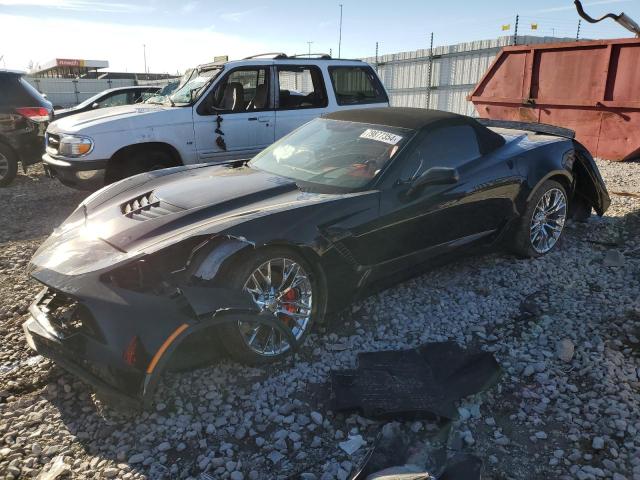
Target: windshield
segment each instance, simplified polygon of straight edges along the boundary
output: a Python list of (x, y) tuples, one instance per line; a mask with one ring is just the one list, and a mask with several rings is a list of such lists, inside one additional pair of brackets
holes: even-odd
[(167, 97), (172, 104), (190, 104), (199, 98), (204, 92), (212, 80), (221, 72), (222, 68), (217, 68), (199, 72), (183, 85), (176, 89), (172, 94)]
[(254, 168), (295, 180), (329, 186), (353, 189), (363, 187), (378, 175), (386, 163), (394, 156), (413, 134), (413, 130), (384, 126), (325, 119), (315, 119), (269, 147), (257, 155), (249, 164)]

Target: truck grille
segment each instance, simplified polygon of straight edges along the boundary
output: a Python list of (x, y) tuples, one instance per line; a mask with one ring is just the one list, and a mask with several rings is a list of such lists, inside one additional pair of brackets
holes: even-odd
[(47, 153), (55, 155), (59, 154), (60, 139), (59, 135), (48, 133), (46, 133), (45, 138), (46, 145), (46, 149)]
[(156, 197), (153, 192), (148, 192), (121, 205), (122, 214), (134, 220), (142, 221), (156, 218), (183, 210), (182, 208), (163, 202)]

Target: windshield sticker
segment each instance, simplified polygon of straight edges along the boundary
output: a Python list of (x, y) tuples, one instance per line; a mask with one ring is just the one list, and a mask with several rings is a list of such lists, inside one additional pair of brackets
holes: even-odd
[(373, 140), (389, 144), (391, 145), (395, 145), (401, 141), (403, 137), (384, 131), (372, 129), (367, 129), (359, 136), (362, 138)]

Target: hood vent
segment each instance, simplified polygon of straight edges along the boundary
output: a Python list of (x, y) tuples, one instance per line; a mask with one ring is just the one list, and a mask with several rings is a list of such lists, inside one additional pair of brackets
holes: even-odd
[(155, 196), (154, 192), (148, 192), (121, 205), (122, 214), (129, 218), (140, 221), (148, 220), (184, 210), (182, 208), (163, 202)]

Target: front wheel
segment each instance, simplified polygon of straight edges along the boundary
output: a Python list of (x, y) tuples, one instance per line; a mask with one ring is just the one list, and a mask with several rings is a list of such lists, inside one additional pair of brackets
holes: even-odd
[[(319, 284), (311, 266), (301, 255), (289, 249), (276, 247), (250, 253), (229, 273), (232, 286), (250, 293), (258, 306), (263, 312), (271, 315), (290, 331), (297, 344), (301, 345), (313, 324), (323, 313), (323, 296), (319, 290)], [(276, 328), (255, 322), (238, 321), (221, 328), (222, 340), (230, 355), (236, 360), (242, 363), (257, 365), (280, 360), (291, 352), (291, 346), (283, 334)]]
[(556, 246), (562, 235), (567, 217), (568, 207), (567, 194), (565, 188), (559, 183), (553, 180), (547, 180), (534, 193), (530, 199), (517, 227), (514, 233), (512, 248), (516, 254), (526, 257), (537, 257), (548, 253)]

